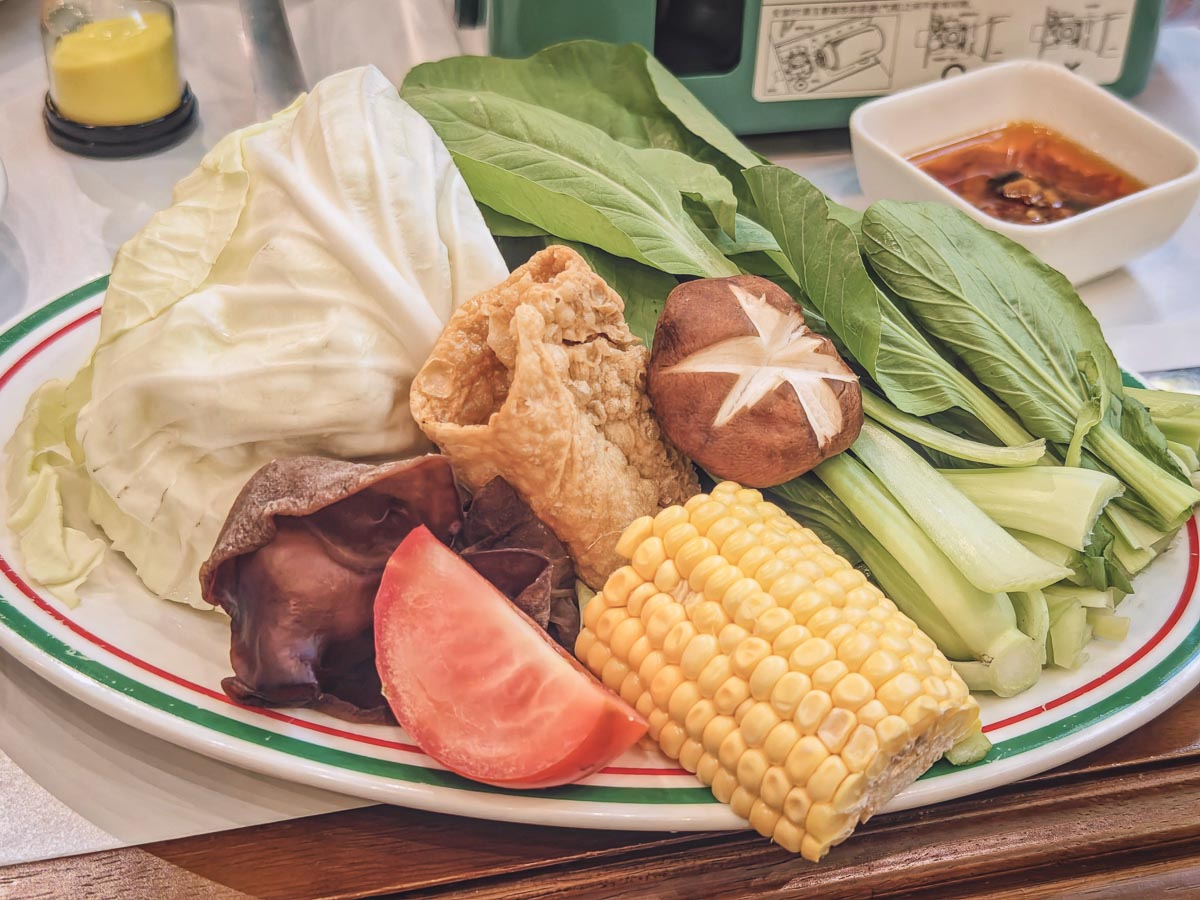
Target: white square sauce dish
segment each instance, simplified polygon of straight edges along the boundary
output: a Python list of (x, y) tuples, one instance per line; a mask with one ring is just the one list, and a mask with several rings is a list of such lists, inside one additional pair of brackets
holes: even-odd
[[(867, 199), (926, 200), (952, 204), (990, 228), (1019, 242), (1078, 285), (1108, 273), (1167, 240), (1186, 219), (1200, 193), (1200, 154), (1190, 144), (1109, 92), (1057, 65), (1029, 60), (1002, 64), (872, 101), (856, 110), (850, 123), (853, 152), (859, 180)], [(1006, 221), (984, 211), (912, 162), (912, 157), (1018, 123), (1032, 124), (1050, 130), (1141, 183), (1128, 194), (1058, 220), (1032, 224)]]

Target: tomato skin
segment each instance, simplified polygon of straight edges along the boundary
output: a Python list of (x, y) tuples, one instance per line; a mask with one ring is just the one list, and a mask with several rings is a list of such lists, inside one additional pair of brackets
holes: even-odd
[(594, 773), (630, 747), (647, 731), (647, 721), (582, 667), (475, 570), (422, 526), (413, 530), (397, 548), (386, 566), (374, 607), (376, 659), (385, 697), (399, 722), (427, 754), (451, 770), (473, 780), (504, 787), (532, 789), (567, 784)]

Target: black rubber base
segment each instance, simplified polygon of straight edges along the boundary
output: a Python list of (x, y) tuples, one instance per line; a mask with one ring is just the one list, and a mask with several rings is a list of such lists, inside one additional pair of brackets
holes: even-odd
[(96, 158), (124, 158), (142, 156), (165, 149), (183, 140), (194, 128), (198, 120), (198, 104), (189, 86), (185, 84), (180, 104), (175, 110), (163, 117), (141, 124), (122, 126), (94, 126), (77, 123), (62, 116), (47, 93), (43, 116), (47, 135), (55, 145), (71, 153)]

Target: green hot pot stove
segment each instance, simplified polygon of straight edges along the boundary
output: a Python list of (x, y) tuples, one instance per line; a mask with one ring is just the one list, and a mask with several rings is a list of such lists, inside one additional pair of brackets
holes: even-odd
[(457, 0), (460, 24), (487, 26), (489, 53), (521, 58), (556, 42), (580, 38), (639, 43), (652, 50), (702, 101), (738, 133), (751, 134), (845, 126), (854, 107), (866, 99), (1003, 61), (1032, 58), (1056, 62), (1126, 97), (1139, 93), (1149, 75), (1162, 12), (1160, 0), (729, 0), (492, 0)]

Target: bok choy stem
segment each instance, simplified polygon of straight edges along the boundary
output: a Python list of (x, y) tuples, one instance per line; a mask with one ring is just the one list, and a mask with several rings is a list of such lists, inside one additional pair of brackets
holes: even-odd
[(1040, 673), (1040, 654), (1035, 642), (1017, 628), (1015, 612), (1007, 594), (985, 592), (972, 585), (900, 505), (875, 475), (845, 452), (822, 463), (814, 470), (818, 478), (837, 496), (859, 522), (879, 541), (935, 604), (972, 653), (976, 662), (971, 664), (972, 688), (990, 690), (1001, 696), (1013, 696), (1035, 683)]

